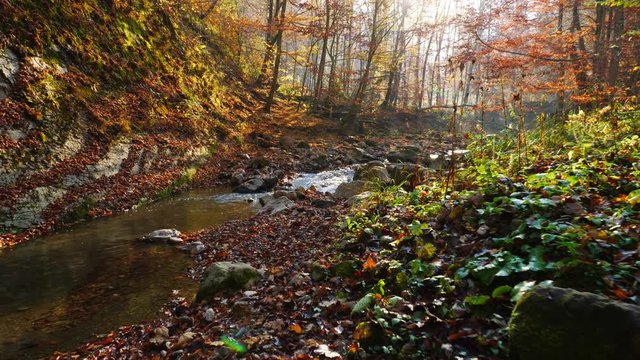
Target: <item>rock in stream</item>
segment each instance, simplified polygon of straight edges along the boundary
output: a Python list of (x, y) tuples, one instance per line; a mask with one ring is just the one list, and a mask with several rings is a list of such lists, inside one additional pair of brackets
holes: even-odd
[(151, 232), (143, 237), (142, 236), (142, 240), (147, 242), (154, 243), (181, 244), (183, 242), (180, 231), (173, 229), (160, 229)]

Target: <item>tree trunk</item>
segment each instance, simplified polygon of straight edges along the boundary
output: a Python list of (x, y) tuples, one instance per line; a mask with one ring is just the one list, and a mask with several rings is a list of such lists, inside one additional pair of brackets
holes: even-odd
[(328, 42), (330, 23), (330, 5), (329, 0), (325, 0), (325, 25), (323, 30), (322, 39), (323, 40), (321, 53), (320, 62), (318, 70), (317, 80), (315, 89), (314, 110), (316, 110), (319, 102), (322, 90), (326, 63), (327, 50), (328, 46)]
[(363, 95), (368, 85), (371, 67), (372, 63), (378, 47), (378, 33), (380, 24), (378, 22), (379, 14), (382, 9), (382, 0), (374, 0), (374, 6), (372, 26), (371, 34), (364, 71), (360, 79), (358, 87), (354, 95), (352, 100), (354, 104), (359, 104), (362, 100)]
[(576, 72), (576, 80), (579, 90), (583, 91), (587, 85), (587, 74), (583, 63), (580, 59), (579, 54), (583, 55), (586, 54), (586, 46), (584, 38), (581, 33), (581, 26), (579, 14), (579, 8), (580, 0), (574, 0), (572, 8), (572, 22), (571, 33), (578, 33), (578, 41), (576, 45), (576, 50), (572, 54), (573, 59)]
[(622, 37), (624, 30), (624, 8), (620, 6), (615, 7), (613, 23), (613, 35), (612, 50), (607, 81), (609, 86), (615, 86), (618, 78), (620, 56), (622, 53)]
[(268, 69), (271, 63), (273, 56), (273, 48), (274, 44), (273, 40), (274, 20), (274, 0), (269, 0), (268, 5), (267, 28), (265, 39), (266, 48), (262, 64), (260, 73), (257, 80), (257, 84), (262, 84), (267, 76)]
[(270, 113), (272, 105), (274, 100), (275, 94), (278, 88), (278, 79), (281, 59), (282, 51), (282, 40), (284, 29), (284, 25), (287, 1), (289, 0), (276, 0), (281, 9), (276, 6), (276, 16), (279, 9), (280, 11), (280, 18), (278, 22), (278, 30), (277, 34), (275, 38), (276, 42), (276, 52), (270, 90), (264, 109), (264, 113)]

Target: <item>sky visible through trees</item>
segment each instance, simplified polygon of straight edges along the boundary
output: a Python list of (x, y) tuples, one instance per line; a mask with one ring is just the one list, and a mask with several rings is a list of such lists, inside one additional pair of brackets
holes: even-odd
[(316, 110), (354, 106), (363, 109), (387, 108), (412, 110), (461, 107), (508, 113), (519, 98), (525, 103), (536, 103), (550, 113), (563, 114), (570, 109), (616, 98), (627, 99), (637, 96), (640, 52), (638, 7), (632, 2), (600, 2), (585, 0), (502, 0), (496, 1), (474, 0), (364, 0), (288, 1), (286, 12), (282, 13), (283, 0), (241, 0), (236, 3), (221, 1), (208, 16), (207, 21), (228, 22), (230, 32), (224, 36), (234, 37), (237, 55), (251, 76), (269, 88), (277, 87), (279, 93), (300, 98)]

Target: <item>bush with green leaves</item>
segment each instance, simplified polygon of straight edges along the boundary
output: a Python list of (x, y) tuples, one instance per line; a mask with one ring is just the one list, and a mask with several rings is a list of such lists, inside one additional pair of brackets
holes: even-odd
[(439, 357), (448, 353), (505, 357), (506, 328), (512, 307), (522, 294), (536, 284), (552, 284), (595, 292), (633, 303), (640, 302), (637, 276), (640, 266), (637, 249), (640, 235), (640, 154), (640, 112), (630, 109), (605, 109), (591, 114), (577, 113), (566, 122), (552, 127), (547, 124), (527, 134), (527, 148), (518, 147), (511, 134), (471, 136), (468, 148), (471, 154), (457, 173), (456, 186), (445, 194), (443, 179), (436, 176), (409, 192), (397, 186), (379, 189), (345, 219), (344, 228), (350, 256), (365, 260), (357, 285), (363, 294), (351, 313), (359, 322), (354, 335), (357, 347), (369, 353), (410, 358)]

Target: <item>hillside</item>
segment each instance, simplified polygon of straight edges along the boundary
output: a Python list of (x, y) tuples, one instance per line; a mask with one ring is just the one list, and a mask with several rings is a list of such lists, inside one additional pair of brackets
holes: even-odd
[(166, 2), (146, 1), (47, 1), (0, 1), (0, 4), (0, 124), (0, 235), (0, 246), (18, 242), (65, 222), (129, 207), (144, 197), (152, 197), (182, 176), (186, 168), (216, 151), (219, 143), (242, 140), (237, 127), (249, 116), (254, 98), (246, 89), (238, 63), (229, 53), (214, 26), (202, 24), (194, 12)]

